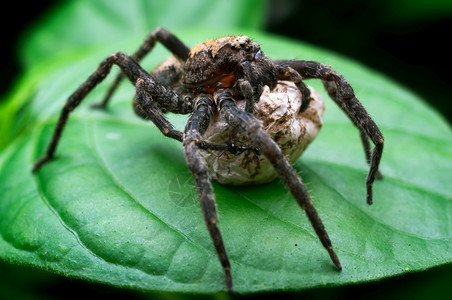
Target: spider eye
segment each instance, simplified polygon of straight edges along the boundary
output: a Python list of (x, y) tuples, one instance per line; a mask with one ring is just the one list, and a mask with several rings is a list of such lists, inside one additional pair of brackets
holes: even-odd
[(232, 46), (230, 46), (232, 50), (236, 50), (237, 49), (237, 45), (234, 43), (232, 44), (230, 45)]
[(245, 47), (245, 43), (240, 43), (240, 47), (243, 48)]

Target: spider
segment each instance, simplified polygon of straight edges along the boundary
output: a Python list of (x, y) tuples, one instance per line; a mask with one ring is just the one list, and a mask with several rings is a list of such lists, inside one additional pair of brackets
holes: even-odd
[[(252, 152), (255, 156), (262, 155), (270, 162), (276, 173), (305, 212), (322, 244), (326, 249), (336, 268), (340, 271), (342, 267), (322, 222), (302, 181), (275, 141), (268, 135), (253, 111), (265, 87), (272, 91), (281, 80), (293, 82), (303, 97), (300, 111), (306, 110), (310, 104), (311, 92), (302, 80), (311, 78), (321, 79), (329, 95), (347, 115), (360, 132), (361, 139), (370, 169), (366, 180), (368, 204), (372, 204), (372, 186), (375, 179), (381, 177), (378, 169), (383, 149), (383, 136), (375, 123), (355, 96), (352, 88), (345, 78), (330, 67), (315, 61), (293, 60), (272, 60), (265, 55), (258, 44), (245, 36), (229, 36), (207, 41), (190, 49), (172, 33), (162, 28), (157, 28), (148, 35), (140, 47), (132, 56), (117, 52), (104, 59), (93, 73), (66, 101), (45, 154), (33, 167), (34, 172), (53, 157), (69, 115), (81, 102), (109, 73), (113, 65), (117, 65), (121, 70), (102, 102), (95, 104), (96, 108), (105, 108), (118, 85), (125, 75), (137, 89), (132, 105), (137, 115), (152, 121), (164, 136), (182, 142), (186, 161), (194, 178), (204, 219), (224, 272), (227, 291), (233, 292), (233, 284), (230, 263), (222, 236), (217, 224), (218, 219), (214, 195), (206, 162), (200, 154), (200, 150), (223, 151), (239, 156), (244, 152)], [(234, 131), (246, 137), (251, 143), (243, 144), (232, 141), (228, 143), (213, 143), (202, 139), (214, 116), (218, 116)], [(157, 41), (162, 44), (174, 55), (149, 73), (137, 63), (152, 50)], [(189, 115), (184, 132), (175, 129), (165, 116), (166, 112)], [(237, 100), (245, 100), (245, 106), (241, 109), (237, 104)], [(371, 152), (369, 138), (375, 146)]]

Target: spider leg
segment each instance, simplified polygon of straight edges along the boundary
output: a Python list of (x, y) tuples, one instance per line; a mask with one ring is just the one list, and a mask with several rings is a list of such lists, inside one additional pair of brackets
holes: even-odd
[(64, 128), (70, 113), (76, 108), (87, 95), (90, 92), (108, 75), (113, 65), (114, 64), (118, 65), (126, 76), (134, 83), (135, 83), (138, 78), (149, 76), (132, 58), (120, 52), (118, 52), (109, 56), (101, 62), (95, 71), (67, 100), (61, 112), (51, 140), (47, 148), (45, 155), (34, 164), (33, 171), (37, 170), (44, 164), (52, 158), (54, 154)]
[(301, 179), (293, 168), (284, 156), (280, 148), (262, 128), (259, 121), (251, 114), (239, 109), (236, 105), (234, 100), (229, 92), (223, 92), (214, 96), (220, 108), (220, 114), (233, 129), (246, 134), (250, 137), (252, 141), (269, 160), (281, 179), (305, 212), (322, 244), (327, 250), (331, 259), (339, 271), (342, 268), (338, 258), (332, 247), (331, 242), (322, 222), (314, 207), (311, 199)]
[(253, 87), (250, 82), (246, 80), (243, 80), (239, 82), (239, 87), (241, 92), (245, 99), (245, 111), (252, 114), (254, 111), (254, 101), (255, 103)]
[(302, 77), (298, 72), (289, 66), (285, 65), (277, 65), (276, 68), (276, 74), (278, 79), (281, 80), (289, 80), (295, 83), (295, 84), (298, 88), (302, 94), (303, 98), (303, 100), (302, 104), (300, 108), (300, 112), (302, 112), (306, 110), (309, 105), (311, 97), (310, 96), (310, 91), (305, 83), (303, 82)]
[[(367, 202), (369, 205), (373, 203), (373, 196), (372, 189), (373, 183), (376, 177), (382, 177), (378, 170), (383, 150), (384, 138), (378, 127), (356, 97), (352, 88), (345, 78), (330, 67), (315, 61), (289, 60), (285, 61), (274, 61), (277, 66), (288, 66), (296, 70), (304, 79), (308, 79), (312, 78), (321, 79), (329, 95), (347, 115), (356, 127), (360, 130), (361, 138), (365, 152), (370, 168), (366, 181), (367, 193)], [(371, 154), (367, 137), (373, 142), (375, 146)]]
[(256, 52), (252, 61), (245, 61), (240, 64), (243, 70), (244, 77), (239, 84), (241, 95), (246, 99), (245, 111), (253, 114), (254, 102), (258, 101), (261, 96), (264, 86), (268, 86), (272, 90), (277, 84), (277, 78), (275, 68), (273, 62), (262, 53), (264, 52), (260, 51)]
[[(182, 141), (182, 132), (175, 130), (172, 125), (167, 119), (164, 113), (160, 108), (175, 113), (182, 114), (186, 114), (193, 111), (193, 100), (182, 96), (149, 78), (138, 78), (136, 85), (136, 96), (134, 100), (134, 106), (136, 111), (140, 116), (151, 120), (159, 129), (164, 135), (180, 141)], [(200, 139), (197, 143), (198, 148), (206, 150), (223, 151), (227, 151), (233, 154), (239, 154), (248, 150), (256, 150), (250, 145), (223, 144), (217, 143), (211, 143)]]
[[(181, 101), (180, 100), (177, 94), (171, 90), (168, 90), (164, 87), (156, 83), (150, 78), (139, 78), (136, 83), (136, 104), (141, 112), (145, 114), (157, 127), (164, 135), (179, 141), (183, 141), (183, 135), (181, 131), (176, 130), (166, 117), (160, 108), (156, 105), (155, 101), (166, 99), (170, 100), (161, 102)], [(151, 96), (156, 93), (160, 98)]]
[[(365, 153), (366, 160), (369, 165), (371, 165), (371, 150), (369, 140), (366, 134), (362, 131), (360, 131), (360, 136), (363, 146)], [(378, 170), (377, 169), (376, 178), (378, 179), (382, 179), (383, 177), (380, 171)]]
[[(163, 28), (158, 28), (153, 31), (147, 36), (142, 44), (136, 52), (131, 56), (136, 62), (140, 62), (142, 58), (150, 52), (154, 47), (157, 40), (161, 43), (173, 54), (178, 58), (185, 61), (188, 57), (190, 49), (183, 43), (173, 34), (167, 30)], [(115, 79), (102, 102), (93, 105), (94, 108), (99, 108), (104, 109), (123, 78), (123, 74), (119, 73)]]
[(233, 292), (233, 287), (230, 263), (225, 249), (223, 240), (220, 231), (217, 226), (218, 219), (215, 200), (210, 180), (205, 163), (199, 154), (197, 144), (200, 140), (208, 125), (212, 114), (212, 108), (213, 104), (212, 99), (201, 94), (197, 99), (194, 111), (187, 123), (185, 130), (184, 141), (183, 141), (186, 160), (188, 166), (195, 179), (198, 194), (204, 218), (221, 264), (224, 270), (227, 290), (229, 292)]

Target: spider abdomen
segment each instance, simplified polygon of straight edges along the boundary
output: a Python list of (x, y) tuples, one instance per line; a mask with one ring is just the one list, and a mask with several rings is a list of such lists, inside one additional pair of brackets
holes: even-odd
[[(323, 98), (311, 88), (311, 100), (307, 109), (301, 113), (300, 110), (303, 99), (300, 91), (292, 81), (280, 81), (271, 92), (268, 86), (264, 87), (260, 98), (254, 105), (254, 115), (262, 122), (262, 126), (266, 131), (279, 146), (290, 163), (294, 163), (317, 135), (322, 124), (322, 117), (324, 109)], [(223, 184), (242, 185), (264, 183), (273, 180), (277, 175), (270, 162), (262, 155), (251, 150), (245, 151), (237, 155), (226, 151), (222, 153), (206, 150), (199, 150), (206, 161), (211, 178)], [(237, 145), (249, 145), (251, 142), (231, 129), (219, 115), (215, 115), (209, 127), (203, 136), (206, 141), (214, 143), (233, 143)], [(238, 100), (237, 105), (243, 109), (245, 105), (245, 100)]]

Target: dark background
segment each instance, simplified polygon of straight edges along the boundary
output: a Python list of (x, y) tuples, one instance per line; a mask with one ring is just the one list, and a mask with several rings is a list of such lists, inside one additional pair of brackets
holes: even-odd
[(297, 38), (332, 50), (361, 62), (380, 72), (391, 77), (419, 95), (451, 122), (452, 118), (451, 92), (452, 80), (450, 75), (452, 48), (451, 44), (452, 32), (452, 0), (415, 0), (411, 1), (401, 0), (371, 0), (363, 1), (357, 0), (335, 1), (320, 0), (316, 1), (302, 1), (280, 0), (273, 1), (269, 21), (267, 28), (268, 31)]
[[(378, 1), (303, 1), (278, 0), (271, 1), (264, 29), (269, 32), (294, 38), (332, 50), (361, 62), (394, 79), (418, 94), (451, 122), (452, 114), (451, 96), (449, 92), (452, 81), (450, 75), (452, 49), (450, 45), (452, 31), (451, 4), (439, 9), (427, 8), (414, 10), (390, 4), (397, 1), (382, 0)], [(328, 289), (309, 290), (299, 293), (285, 294), (286, 299), (313, 298), (319, 299), (364, 298), (369, 299), (386, 298), (403, 298), (420, 299), (432, 296), (431, 291), (447, 291), (452, 277), (452, 268), (449, 264), (423, 273), (409, 274), (372, 283)], [(52, 275), (33, 269), (12, 267), (0, 262), (2, 284), (15, 291), (21, 290), (28, 295), (26, 288), (40, 299), (66, 299), (120, 296), (129, 299), (145, 299), (144, 295)], [(25, 5), (19, 1), (8, 3), (8, 8), (3, 9), (4, 16), (0, 19), (2, 31), (0, 82), (0, 100), (20, 75), (21, 69), (19, 60), (15, 55), (19, 36), (57, 1), (34, 1)], [(30, 274), (30, 281), (24, 280), (24, 274)], [(36, 272), (41, 279), (36, 281)], [(160, 294), (159, 298), (164, 298), (164, 294)]]

